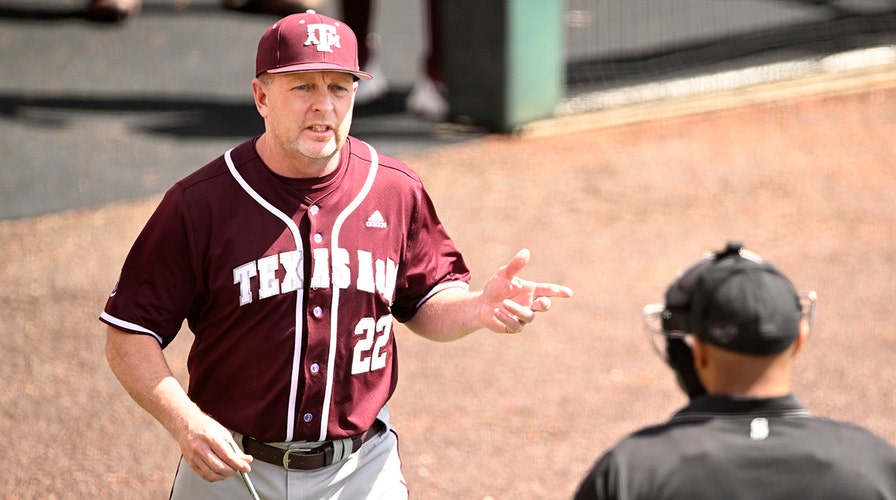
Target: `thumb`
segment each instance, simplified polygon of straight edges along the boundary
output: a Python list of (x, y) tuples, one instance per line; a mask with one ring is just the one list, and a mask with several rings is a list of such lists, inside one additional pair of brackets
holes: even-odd
[(530, 259), (530, 254), (529, 250), (524, 248), (519, 251), (509, 262), (509, 263), (502, 268), (503, 274), (506, 279), (511, 279), (517, 275), (528, 263)]

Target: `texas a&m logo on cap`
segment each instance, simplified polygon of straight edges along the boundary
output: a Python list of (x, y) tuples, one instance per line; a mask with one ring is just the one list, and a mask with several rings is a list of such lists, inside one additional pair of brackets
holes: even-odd
[(316, 45), (319, 52), (333, 52), (333, 47), (341, 48), (340, 41), (340, 37), (335, 26), (328, 24), (307, 24), (307, 38), (304, 44), (305, 46)]

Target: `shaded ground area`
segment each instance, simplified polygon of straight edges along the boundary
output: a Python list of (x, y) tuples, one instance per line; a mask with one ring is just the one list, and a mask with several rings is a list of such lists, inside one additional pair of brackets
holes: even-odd
[[(433, 344), (398, 329), (402, 377), (391, 409), (400, 434), (405, 473), (414, 498), (475, 499), (567, 498), (598, 454), (624, 435), (645, 424), (662, 420), (683, 403), (670, 372), (651, 351), (640, 324), (641, 306), (658, 300), (675, 273), (703, 252), (734, 238), (778, 264), (801, 289), (815, 289), (819, 296), (815, 334), (798, 360), (797, 393), (817, 414), (861, 423), (896, 444), (896, 391), (891, 360), (896, 344), (892, 315), (896, 277), (896, 172), (891, 168), (896, 151), (896, 80), (832, 96), (800, 98), (544, 137), (488, 137), (419, 154), (408, 159), (427, 184), (446, 225), (473, 266), (476, 286), (524, 245), (534, 254), (525, 277), (568, 284), (577, 292), (573, 299), (558, 303), (519, 337), (479, 333), (452, 344)], [(0, 326), (0, 434), (6, 438), (0, 453), (1, 498), (165, 498), (179, 457), (175, 444), (119, 387), (102, 359), (103, 328), (96, 319), (130, 244), (159, 199), (150, 199), (27, 219), (0, 221), (0, 276), (5, 319)], [(182, 378), (188, 335), (183, 335), (168, 351), (170, 362)]]

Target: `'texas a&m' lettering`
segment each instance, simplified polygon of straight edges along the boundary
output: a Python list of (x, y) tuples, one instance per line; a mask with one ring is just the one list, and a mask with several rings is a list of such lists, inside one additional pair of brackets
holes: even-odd
[(340, 37), (337, 33), (336, 27), (328, 24), (309, 24), (307, 28), (307, 36), (304, 46), (315, 45), (318, 52), (333, 52), (333, 47), (341, 48), (340, 41)]
[[(391, 259), (374, 259), (371, 252), (357, 249), (355, 261), (351, 260), (349, 250), (338, 247), (332, 254), (328, 248), (313, 249), (312, 274), (310, 285), (312, 289), (328, 288), (332, 286), (342, 289), (350, 288), (353, 280), (357, 290), (381, 294), (389, 303), (393, 301), (397, 274), (397, 263)], [(256, 297), (260, 300), (280, 294), (296, 291), (303, 285), (300, 270), (303, 265), (303, 256), (301, 251), (289, 251), (268, 256), (240, 265), (233, 269), (233, 284), (238, 285), (240, 306), (250, 304)], [(283, 269), (282, 277), (278, 277), (278, 270)]]

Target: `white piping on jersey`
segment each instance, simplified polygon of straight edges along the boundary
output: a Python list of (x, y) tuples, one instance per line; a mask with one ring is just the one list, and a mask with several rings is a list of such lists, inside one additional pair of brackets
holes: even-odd
[[(338, 338), (338, 320), (340, 289), (338, 286), (332, 286), (332, 292), (331, 315), (327, 378), (321, 418), (320, 441), (326, 440), (330, 406), (332, 397), (336, 349)], [(369, 148), (371, 158), (369, 171), (364, 184), (359, 192), (349, 205), (342, 211), (336, 219), (332, 230), (330, 255), (335, 255), (339, 246), (338, 241), (341, 228), (345, 220), (362, 202), (370, 191), (378, 170), (378, 155), (375, 149), (366, 142), (360, 141)]]
[(104, 311), (99, 317), (121, 329), (133, 331), (150, 335), (158, 341), (160, 345), (163, 344), (163, 340), (161, 336), (154, 332), (139, 325), (129, 322), (120, 319), (110, 315)]
[(432, 297), (438, 293), (446, 289), (453, 288), (460, 288), (465, 290), (469, 290), (469, 284), (465, 282), (461, 281), (453, 281), (449, 282), (442, 283), (434, 287), (422, 298), (417, 302), (415, 307), (418, 309), (427, 301)]
[[(293, 358), (286, 432), (286, 441), (293, 441), (295, 416), (301, 358), (302, 354), (301, 349), (302, 344), (301, 339), (305, 336), (302, 327), (303, 322), (304, 290), (304, 285), (296, 288), (295, 330), (296, 336)], [(298, 227), (292, 219), (271, 204), (255, 191), (236, 170), (231, 157), (232, 148), (225, 153), (225, 161), (231, 174), (243, 189), (258, 203), (268, 211), (283, 221), (289, 229), (294, 239), (297, 251), (301, 257), (296, 270), (300, 283), (304, 284), (304, 267), (303, 263), (305, 253)]]

